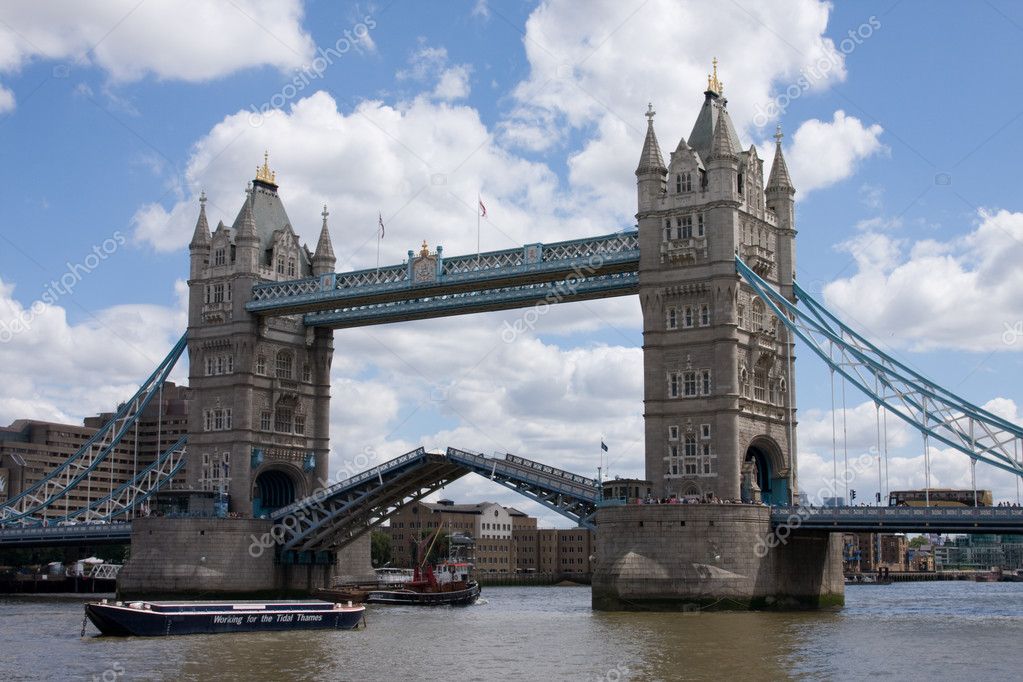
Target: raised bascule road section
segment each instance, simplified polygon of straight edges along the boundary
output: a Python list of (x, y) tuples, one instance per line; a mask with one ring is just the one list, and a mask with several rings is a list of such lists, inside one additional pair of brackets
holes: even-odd
[[(769, 176), (755, 147), (741, 148), (714, 71), (694, 125), (665, 161), (655, 133), (652, 105), (637, 169), (637, 224), (608, 234), (456, 256), (424, 244), (399, 264), (338, 273), (325, 210), (315, 250), (301, 244), (284, 207), (275, 175), (264, 159), (233, 223), (209, 228), (204, 195), (190, 246), (189, 330), (139, 390), (78, 453), (0, 507), (0, 547), (133, 541), (132, 559), (117, 577), (123, 592), (240, 593), (317, 587), (368, 569), (368, 531), (400, 509), (471, 472), (487, 478), (597, 532), (592, 605), (602, 609), (683, 609), (730, 606), (815, 608), (843, 603), (840, 531), (1023, 533), (1023, 509), (799, 507), (794, 358), (797, 345), (826, 364), (832, 380), (854, 387), (874, 403), (879, 417), (901, 419), (921, 434), (926, 452), (932, 441), (960, 453), (971, 462), (1023, 477), (1023, 429), (922, 376), (846, 324), (797, 284), (794, 190), (778, 132)], [(518, 454), (493, 456), (456, 448), (435, 454), (420, 448), (329, 485), (330, 372), (336, 329), (635, 295), (643, 314), (645, 476), (655, 499), (707, 499), (704, 504), (643, 504), (601, 499), (601, 482)], [(188, 434), (125, 484), (84, 508), (55, 513), (128, 433), (186, 349), (190, 358)], [(222, 491), (227, 501), (218, 518), (138, 518), (123, 524), (172, 480), (176, 489)]]

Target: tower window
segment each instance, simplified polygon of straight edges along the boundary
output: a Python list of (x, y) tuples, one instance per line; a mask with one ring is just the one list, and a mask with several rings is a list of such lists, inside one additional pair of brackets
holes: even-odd
[(690, 371), (684, 373), (684, 397), (692, 397), (697, 395), (697, 377), (696, 372)]
[(753, 396), (754, 400), (765, 401), (766, 397), (766, 372), (761, 368), (756, 368), (754, 371), (753, 386)]
[(214, 254), (214, 265), (219, 266), (225, 265), (226, 260), (226, 256), (225, 249), (221, 248), (216, 250)]
[(692, 178), (691, 173), (687, 172), (676, 175), (676, 193), (689, 192), (692, 190)]
[(752, 308), (751, 323), (753, 331), (759, 331), (763, 328), (764, 314), (764, 303), (758, 299), (753, 302)]
[(224, 301), (224, 285), (221, 283), (214, 285), (213, 290), (213, 303), (220, 303)]
[(671, 237), (671, 222), (670, 218), (666, 218), (664, 228), (665, 226), (665, 230), (664, 237), (665, 241), (670, 241)]
[(702, 237), (705, 235), (705, 228), (704, 213), (697, 213), (697, 236)]
[(711, 424), (701, 424), (701, 438), (705, 440), (709, 439), (711, 434)]
[(303, 382), (311, 382), (311, 369), (309, 364), (305, 363), (303, 366)]
[(738, 305), (737, 308), (737, 319), (738, 327), (745, 328), (746, 324), (745, 307), (744, 305)]
[(669, 428), (669, 440), (673, 441), (678, 440), (679, 432), (679, 427), (676, 425), (670, 425)]
[(668, 309), (667, 322), (667, 329), (672, 330), (677, 329), (678, 325), (677, 315), (677, 311), (675, 307), (671, 307)]
[(679, 377), (678, 373), (670, 373), (669, 376), (669, 393), (670, 397), (675, 398), (679, 397)]
[(678, 233), (677, 237), (683, 239), (691, 239), (693, 234), (692, 229), (693, 222), (692, 219), (692, 215), (688, 214), (677, 219), (677, 223)]
[(278, 274), (284, 274), (285, 270), (285, 260), (283, 256), (278, 256), (276, 260), (276, 270)]
[(302, 415), (295, 415), (294, 420), (294, 433), (301, 435), (305, 433), (305, 417)]
[(272, 415), (271, 411), (267, 410), (262, 410), (260, 416), (260, 430), (265, 431), (270, 431), (272, 426)]
[(293, 417), (292, 408), (279, 406), (276, 411), (275, 420), (275, 431), (283, 433), (292, 433)]
[(679, 175), (676, 175), (676, 193), (681, 193), (682, 191), (682, 178), (681, 174), (677, 174)]
[(700, 326), (709, 326), (710, 322), (709, 304), (702, 304), (700, 307)]
[(697, 454), (697, 444), (695, 435), (691, 434), (687, 434), (685, 437), (684, 450), (684, 455), (687, 457), (695, 457)]
[(279, 351), (276, 357), (276, 377), (282, 379), (291, 379), (293, 375), (293, 365), (292, 356), (289, 351)]
[(266, 357), (261, 354), (256, 357), (255, 368), (255, 374), (266, 375)]
[(294, 258), (288, 260), (288, 276), (295, 276), (296, 272), (296, 266)]
[(740, 381), (741, 393), (743, 397), (748, 398), (750, 397), (750, 383), (748, 371), (744, 368), (740, 372)]
[(694, 319), (693, 310), (691, 306), (686, 306), (684, 309), (684, 313), (683, 324), (685, 328), (692, 328), (694, 325)]
[(701, 390), (703, 395), (710, 395), (711, 393), (710, 370), (703, 370), (701, 373)]

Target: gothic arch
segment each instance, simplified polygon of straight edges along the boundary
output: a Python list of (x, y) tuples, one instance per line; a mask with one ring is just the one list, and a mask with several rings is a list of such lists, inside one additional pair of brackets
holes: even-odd
[[(747, 467), (751, 467), (759, 492), (759, 499), (768, 504), (789, 504), (788, 466), (781, 448), (771, 436), (761, 435), (753, 438), (746, 448), (743, 460), (744, 470), (748, 471)], [(751, 481), (743, 481), (743, 497), (753, 499)]]
[(251, 494), (253, 502), (253, 513), (257, 518), (269, 512), (305, 498), (309, 494), (306, 488), (304, 474), (295, 466), (289, 462), (275, 461), (262, 466), (253, 478)]

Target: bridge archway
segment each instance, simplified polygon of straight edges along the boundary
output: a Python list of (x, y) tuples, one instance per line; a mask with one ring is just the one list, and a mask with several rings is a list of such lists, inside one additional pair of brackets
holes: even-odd
[(771, 437), (761, 436), (754, 439), (747, 448), (744, 458), (743, 475), (741, 492), (743, 501), (753, 501), (757, 498), (769, 505), (789, 504), (788, 478), (781, 473), (784, 468), (783, 456), (779, 445)]
[(291, 504), (301, 497), (301, 478), (281, 467), (272, 467), (264, 470), (255, 477), (252, 494), (253, 504), (253, 515), (257, 518), (262, 517), (278, 509)]

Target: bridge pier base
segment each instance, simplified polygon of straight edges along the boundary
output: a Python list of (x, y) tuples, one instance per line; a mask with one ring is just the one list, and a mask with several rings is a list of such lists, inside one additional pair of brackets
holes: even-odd
[(769, 508), (750, 505), (665, 505), (632, 505), (602, 508), (597, 512), (596, 561), (592, 584), (592, 605), (595, 610), (650, 610), (695, 611), (706, 609), (816, 609), (844, 605), (841, 536), (819, 531), (782, 530), (772, 534)]
[(121, 598), (195, 597), (218, 598), (268, 597), (307, 594), (320, 587), (329, 587), (334, 576), (364, 578), (371, 574), (369, 533), (330, 556), (302, 557), (289, 563), (280, 561), (271, 532), (271, 521), (260, 519), (189, 518), (140, 518), (133, 522), (130, 558), (118, 576), (117, 591)]

